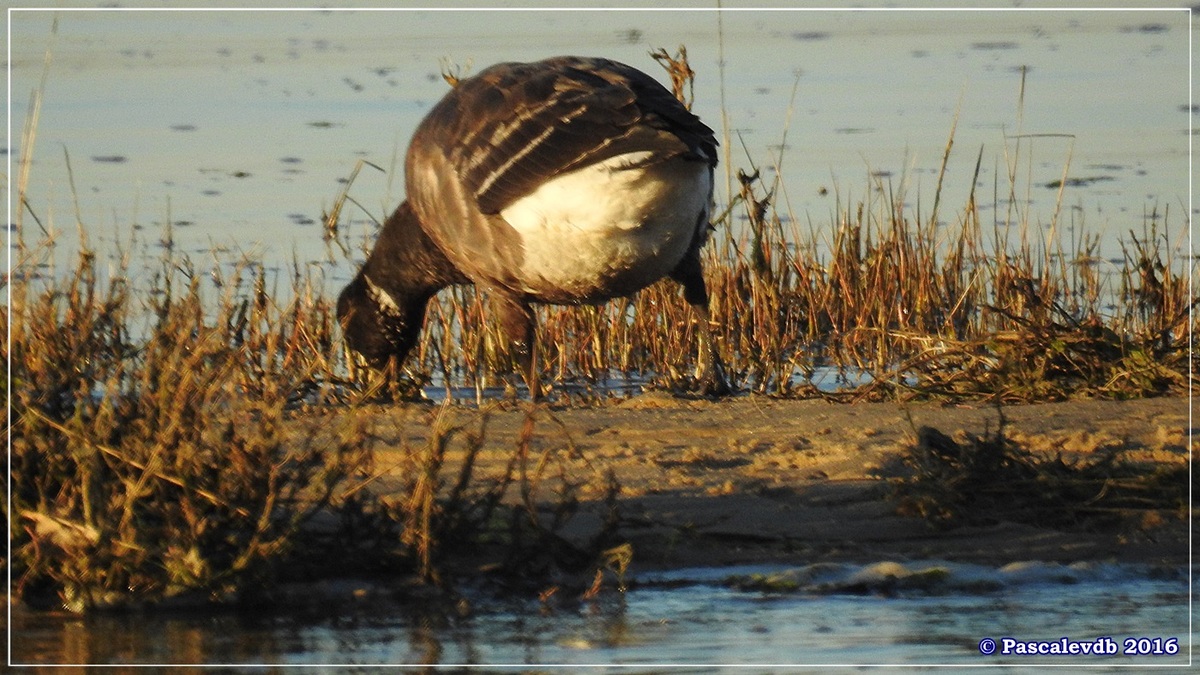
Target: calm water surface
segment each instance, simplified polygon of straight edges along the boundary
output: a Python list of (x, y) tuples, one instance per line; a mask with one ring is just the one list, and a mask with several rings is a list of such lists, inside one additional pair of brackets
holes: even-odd
[[(18, 617), (15, 662), (251, 664), (587, 664), (641, 666), (633, 672), (662, 672), (667, 665), (728, 666), (795, 664), (1011, 664), (1035, 670), (1037, 664), (1091, 666), (1180, 665), (1188, 663), (1188, 582), (1181, 572), (1108, 565), (1064, 566), (1028, 563), (998, 569), (941, 563), (908, 563), (907, 572), (938, 571), (935, 581), (917, 588), (887, 590), (886, 575), (897, 571), (896, 565), (824, 565), (796, 570), (777, 568), (700, 569), (640, 575), (637, 586), (622, 596), (613, 591), (594, 601), (543, 605), (533, 601), (472, 600), (470, 610), (441, 613), (390, 602), (331, 605), (336, 611), (256, 612), (174, 616)], [(1178, 653), (1075, 657), (982, 655), (979, 643), (988, 637), (1000, 644), (1005, 637), (1023, 641), (1092, 641), (1108, 637), (1123, 651), (1129, 638), (1176, 640)], [(774, 574), (806, 582), (802, 591), (790, 592), (739, 590), (726, 583), (727, 578)]]
[[(319, 223), (360, 158), (386, 170), (364, 169), (353, 184), (347, 214), (354, 232), (364, 237), (404, 195), (399, 160), (415, 123), (446, 90), (440, 70), (476, 71), (491, 63), (570, 53), (607, 56), (659, 73), (647, 50), (686, 44), (697, 78), (694, 110), (722, 135), (729, 169), (758, 167), (770, 181), (781, 176), (777, 203), (799, 226), (827, 232), (838, 202), (859, 202), (879, 187), (905, 194), (907, 207), (927, 214), (951, 126), (958, 124), (944, 188), (943, 219), (955, 224), (982, 147), (979, 192), (983, 217), (1004, 224), (1016, 213), (1042, 232), (1055, 217), (1059, 190), (1046, 186), (1067, 176), (1059, 232), (1074, 233), (1085, 226), (1103, 237), (1103, 256), (1120, 257), (1119, 239), (1153, 213), (1175, 236), (1185, 232), (1189, 195), (1188, 15), (1184, 12), (621, 12), (232, 12), (22, 11), (11, 14), (12, 177), (33, 91), (39, 87), (45, 51), (51, 50), (27, 193), (32, 214), (70, 251), (77, 225), (106, 256), (116, 241), (134, 252), (134, 264), (157, 255), (166, 238), (203, 267), (215, 251), (258, 254), (280, 268), (294, 260), (318, 270), (333, 289), (350, 277), (356, 260), (326, 255)], [(710, 583), (645, 583), (625, 596), (548, 612), (534, 604), (479, 602), (469, 616), (449, 618), (402, 611), (289, 614), (70, 618), (18, 615), (13, 643), (20, 662), (467, 663), (679, 663), (981, 663), (979, 640), (1009, 635), (1030, 639), (1172, 636), (1186, 642), (1189, 598), (1186, 581), (1127, 569), (1064, 582), (1028, 582), (982, 593), (960, 585), (894, 597), (828, 592), (765, 595)], [(37, 240), (40, 227), (28, 213), (21, 218), (24, 237)], [(1187, 662), (1183, 655), (1143, 658), (1153, 664)], [(729, 572), (687, 572), (688, 580)], [(1009, 200), (1009, 173), (1019, 187)]]
[[(909, 209), (928, 215), (947, 139), (957, 116), (955, 140), (944, 184), (942, 220), (954, 223), (967, 199), (976, 158), (982, 153), (978, 192), (985, 219), (1047, 227), (1061, 208), (1062, 231), (1084, 226), (1103, 235), (1105, 257), (1119, 256), (1118, 239), (1131, 229), (1140, 231), (1147, 212), (1173, 213), (1166, 226), (1179, 236), (1188, 207), (1189, 35), (1187, 11), (901, 12), (799, 11), (767, 12), (431, 12), (427, 11), (139, 12), (109, 10), (78, 12), (23, 11), (12, 13), (13, 160), (17, 159), (31, 93), (38, 88), (46, 50), (51, 50), (29, 182), (29, 204), (42, 224), (64, 230), (61, 241), (72, 240), (78, 216), (91, 241), (128, 241), (134, 231), (152, 246), (167, 236), (163, 224), (174, 223), (171, 239), (183, 250), (203, 259), (213, 248), (260, 254), (275, 262), (323, 260), (320, 222), (360, 158), (387, 170), (366, 169), (355, 179), (347, 212), (353, 232), (365, 236), (403, 198), (402, 156), (416, 122), (447, 89), (441, 70), (470, 73), (496, 61), (536, 59), (563, 53), (609, 56), (660, 74), (648, 50), (685, 44), (697, 75), (694, 110), (723, 137), (728, 170), (759, 168), (769, 180), (782, 176), (776, 201), (782, 212), (806, 229), (828, 230), (839, 198), (846, 204), (865, 200), (873, 187), (905, 195)], [(354, 263), (339, 256), (324, 272), (338, 283), (349, 278)], [(1051, 185), (1065, 176), (1071, 185), (1061, 197)], [(39, 231), (26, 214), (24, 235), (35, 239)], [(1010, 173), (1018, 188), (1009, 201)]]

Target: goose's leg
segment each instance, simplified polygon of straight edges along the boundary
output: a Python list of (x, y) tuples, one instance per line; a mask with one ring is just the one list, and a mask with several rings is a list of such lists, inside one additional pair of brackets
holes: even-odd
[(541, 396), (536, 359), (535, 330), (535, 317), (532, 307), (526, 302), (501, 294), (496, 293), (494, 303), (499, 315), (502, 328), (511, 341), (517, 368), (526, 383), (531, 401), (537, 401)]
[(711, 396), (726, 396), (734, 394), (734, 390), (729, 383), (715, 343), (709, 310), (708, 296), (698, 248), (692, 250), (671, 274), (670, 277), (682, 285), (685, 299), (692, 311), (693, 319), (698, 329), (698, 345), (699, 349), (697, 370), (695, 374), (697, 385), (701, 393)]

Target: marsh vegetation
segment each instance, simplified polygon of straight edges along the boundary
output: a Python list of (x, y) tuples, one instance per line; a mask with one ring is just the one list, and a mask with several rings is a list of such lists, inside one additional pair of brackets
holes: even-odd
[[(487, 548), (510, 570), (568, 568), (600, 583), (607, 567), (619, 579), (630, 554), (607, 523), (583, 546), (557, 536), (579, 505), (579, 479), (555, 468), (568, 447), (540, 449), (529, 442), (547, 422), (532, 410), (527, 432), (500, 473), (476, 471), (475, 458), (487, 428), (438, 427), (426, 447), (389, 447), (403, 457), (400, 483), (380, 491), (376, 455), (386, 445), (363, 410), (375, 402), (420, 397), (422, 390), (483, 391), (501, 380), (513, 361), (482, 295), (469, 286), (449, 289), (432, 302), (420, 343), (406, 364), (384, 373), (351, 372), (342, 350), (329, 294), (301, 265), (275, 276), (253, 259), (219, 260), (210, 266), (166, 247), (155, 270), (102, 265), (85, 237), (66, 274), (36, 274), (56, 253), (55, 232), (39, 223), (21, 185), (16, 200), (31, 219), (18, 227), (3, 326), (9, 331), (12, 493), (14, 591), (23, 599), (80, 610), (164, 601), (230, 600), (297, 570), (321, 574), (328, 551), (357, 552), (365, 568), (410, 573), (445, 585), (456, 555)], [(1190, 386), (1189, 338), (1196, 327), (1193, 260), (1184, 245), (1189, 216), (1154, 206), (1126, 227), (1120, 260), (1101, 259), (1097, 237), (1067, 209), (1057, 209), (1047, 222), (1029, 211), (1023, 175), (1031, 138), (1005, 138), (1006, 184), (980, 185), (982, 155), (958, 158), (951, 128), (940, 172), (952, 162), (974, 164), (976, 178), (968, 195), (921, 195), (902, 177), (870, 176), (860, 193), (838, 191), (827, 223), (790, 214), (769, 171), (739, 161), (704, 255), (719, 350), (738, 388), (755, 395), (826, 398), (838, 401), (939, 399), (1014, 403), (1088, 397), (1123, 399), (1185, 392)], [(687, 380), (680, 358), (696, 352), (689, 314), (670, 283), (603, 306), (538, 308), (542, 380), (560, 384), (557, 404), (587, 403), (625, 382), (671, 391)], [(924, 492), (909, 506), (942, 521), (961, 497)], [(331, 252), (356, 249), (335, 208), (327, 220)], [(664, 61), (684, 93), (691, 68), (668, 57)], [(1000, 438), (953, 451), (964, 456), (1004, 443)], [(615, 514), (620, 486), (609, 475), (606, 492)], [(824, 372), (839, 373), (839, 387), (817, 386)], [(37, 226), (43, 235), (28, 243), (22, 235)], [(465, 460), (447, 462), (451, 447)]]

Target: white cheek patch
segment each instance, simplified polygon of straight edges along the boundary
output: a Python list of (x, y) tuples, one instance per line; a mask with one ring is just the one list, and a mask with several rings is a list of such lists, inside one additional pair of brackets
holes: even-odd
[(708, 164), (677, 158), (664, 162), (641, 165), (650, 153), (629, 153), (555, 178), (502, 211), (501, 216), (521, 235), (525, 255), (520, 275), (527, 292), (553, 294), (567, 288), (582, 296), (603, 294), (605, 285), (616, 279), (627, 285), (646, 286), (674, 269), (706, 224), (712, 189), (712, 175)]
[(374, 302), (381, 313), (397, 317), (402, 315), (401, 309), (396, 301), (386, 290), (372, 282), (370, 278), (364, 274), (363, 278), (366, 283), (368, 297)]

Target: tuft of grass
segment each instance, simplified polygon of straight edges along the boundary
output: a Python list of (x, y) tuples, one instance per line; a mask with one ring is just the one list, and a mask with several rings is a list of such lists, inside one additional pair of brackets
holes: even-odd
[(1026, 450), (1004, 434), (1003, 414), (996, 431), (951, 437), (929, 426), (916, 429), (916, 440), (902, 461), (912, 473), (896, 483), (893, 495), (902, 514), (922, 517), (937, 527), (1014, 522), (1064, 529), (1097, 529), (1128, 523), (1158, 522), (1165, 514), (1187, 514), (1187, 464), (1173, 466), (1139, 463), (1125, 459), (1123, 448), (1099, 449), (1094, 457), (1068, 460), (1060, 455), (1042, 458)]
[(540, 423), (555, 421), (552, 414), (541, 408), (530, 409), (514, 446), (498, 469), (483, 473), (479, 461), (484, 450), (489, 416), (485, 411), (472, 428), (451, 422), (450, 406), (442, 405), (433, 417), (429, 439), (423, 447), (400, 446), (394, 454), (399, 456), (398, 464), (387, 472), (393, 481), (374, 490), (372, 511), (387, 529), (397, 531), (403, 554), (423, 580), (443, 586), (463, 574), (475, 576), (481, 568), (520, 587), (536, 586), (551, 578), (612, 568), (620, 582), (633, 551), (617, 539), (619, 485), (611, 472), (601, 477), (593, 466), (584, 480), (602, 480), (606, 487), (602, 500), (607, 506), (607, 516), (597, 530), (582, 541), (564, 538), (563, 531), (578, 513), (582, 483), (568, 462), (578, 454), (568, 436), (561, 440), (537, 430)]
[[(12, 455), (15, 595), (36, 606), (57, 605), (75, 612), (152, 604), (227, 602), (258, 595), (278, 579), (343, 573), (347, 565), (366, 573), (413, 573), (428, 582), (447, 587), (486, 559), (512, 579), (538, 583), (559, 569), (623, 572), (631, 552), (613, 547), (619, 485), (608, 475), (609, 523), (589, 541), (569, 541), (559, 534), (579, 509), (581, 484), (568, 465), (574, 445), (549, 442), (535, 427), (549, 412), (534, 408), (501, 471), (485, 473), (478, 466), (487, 431), (486, 411), (475, 428), (451, 422), (448, 406), (437, 410), (428, 445), (398, 447), (399, 465), (376, 469), (377, 454), (389, 448), (376, 427), (382, 421), (359, 404), (387, 395), (378, 376), (359, 383), (340, 376), (341, 350), (332, 333), (332, 308), (309, 280), (294, 275), (290, 304), (276, 307), (263, 266), (246, 260), (228, 272), (197, 273), (189, 259), (169, 252), (145, 289), (135, 290), (120, 265), (116, 275), (104, 279), (87, 247), (67, 276), (13, 277), (12, 307), (0, 319), (12, 332), (12, 388), (5, 393), (13, 412)], [(320, 560), (339, 559), (337, 570)], [(219, 297), (207, 297), (210, 281)]]
[[(740, 173), (747, 228), (735, 227), (732, 214), (718, 225), (719, 236), (704, 252), (717, 343), (728, 369), (744, 390), (780, 396), (829, 396), (845, 400), (992, 399), (1011, 403), (1079, 397), (1130, 398), (1185, 392), (1189, 386), (1187, 336), (1197, 328), (1187, 268), (1168, 254), (1179, 247), (1153, 219), (1123, 240), (1124, 262), (1111, 270), (1101, 270), (1096, 236), (1084, 236), (1076, 250), (1059, 250), (1047, 261), (1027, 239), (1014, 244), (978, 226), (978, 215), (969, 204), (956, 227), (915, 219), (897, 194), (839, 207), (839, 218), (826, 233), (786, 223), (756, 175)], [(649, 382), (670, 389), (692, 370), (697, 338), (676, 287), (669, 280), (600, 307), (537, 307), (543, 380), (603, 385), (615, 381)], [(511, 363), (505, 336), (488, 317), (487, 299), (471, 286), (446, 291), (433, 300), (422, 340), (408, 366), (425, 383), (437, 376), (443, 383), (480, 391), (498, 382)], [(819, 369), (832, 370), (847, 378), (840, 394), (821, 393), (814, 384)]]
[[(1050, 223), (1043, 227), (1028, 206), (1032, 199), (1019, 162), (1034, 162), (1033, 142), (1049, 142), (1045, 135), (1005, 137), (1001, 175), (993, 189), (990, 223), (985, 223), (978, 186), (985, 148), (973, 158), (973, 181), (962, 205), (954, 209), (941, 181), (951, 162), (958, 120), (956, 112), (941, 160), (932, 211), (923, 214), (920, 195), (910, 195), (907, 180), (870, 174), (864, 193), (856, 199), (835, 189), (831, 221), (823, 228), (788, 213), (781, 179), (766, 186), (757, 167), (736, 170), (736, 189), (714, 218), (716, 232), (703, 253), (716, 341), (724, 364), (742, 389), (778, 396), (824, 396), (841, 400), (978, 399), (1018, 402), (1085, 397), (1128, 398), (1178, 393), (1189, 389), (1188, 335), (1197, 328), (1196, 299), (1189, 289), (1195, 273), (1184, 247), (1188, 222), (1169, 226), (1170, 214), (1153, 208), (1138, 221), (1114, 224), (1129, 234), (1121, 239), (1123, 260), (1104, 261), (1097, 235), (1083, 222), (1062, 223), (1062, 187)], [(674, 282), (666, 281), (599, 307), (536, 307), (542, 381), (601, 387), (616, 380), (674, 389), (687, 381), (697, 349), (691, 318)], [(414, 382), (475, 389), (477, 400), (512, 367), (507, 340), (489, 314), (487, 298), (471, 286), (446, 290), (432, 300), (422, 338), (407, 367)], [(687, 102), (694, 74), (682, 49), (674, 57), (660, 49), (651, 55), (665, 67), (678, 97)], [(817, 373), (834, 370), (844, 385), (835, 394), (818, 388)]]
[(55, 597), (72, 612), (181, 598), (228, 600), (250, 581), (270, 576), (271, 566), (291, 548), (304, 522), (331, 504), (371, 460), (361, 419), (351, 410), (331, 428), (308, 423), (297, 412), (327, 363), (332, 342), (328, 306), (300, 287), (291, 306), (276, 309), (265, 295), (262, 267), (249, 275), (249, 296), (226, 295), (213, 312), (206, 309), (198, 276), (186, 264), (173, 260), (153, 282), (145, 307), (124, 275), (101, 278), (94, 255), (85, 249), (66, 278), (13, 279), (11, 312), (2, 313), (3, 327), (11, 329), (12, 388), (4, 393), (12, 412), (13, 559), (17, 594), (30, 599)]

